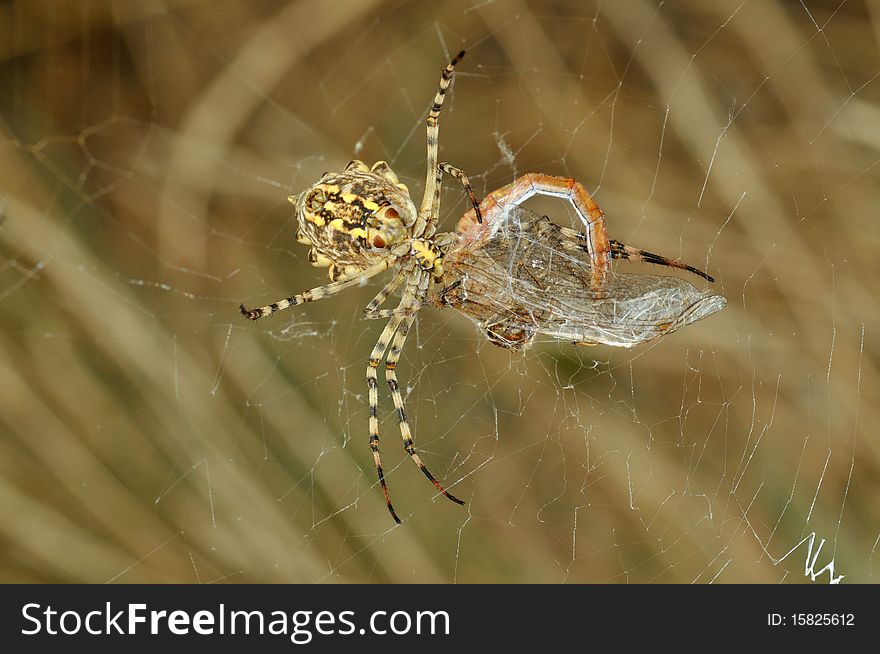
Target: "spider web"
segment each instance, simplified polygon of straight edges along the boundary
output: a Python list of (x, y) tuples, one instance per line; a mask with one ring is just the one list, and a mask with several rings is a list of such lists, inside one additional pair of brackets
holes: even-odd
[[(859, 2), (608, 2), (342, 3), (144, 2), (12, 3), (3, 10), (0, 170), (0, 402), (3, 581), (731, 582), (875, 582), (880, 513), (876, 500), (880, 452), (863, 426), (877, 423), (876, 227), (871, 207), (877, 206), (878, 9)], [(435, 492), (402, 451), (390, 398), (380, 389), (383, 457), (392, 497), (405, 522), (397, 528), (386, 512), (367, 445), (366, 358), (382, 326), (360, 313), (382, 281), (251, 325), (238, 314), (238, 302), (260, 305), (327, 281), (293, 239), (294, 217), (285, 198), (352, 158), (388, 161), (419, 201), (424, 173), (424, 121), (441, 66), (461, 47), (467, 48), (441, 119), (441, 158), (465, 169), (480, 196), (532, 170), (581, 180), (606, 212), (609, 237), (706, 268), (729, 303), (724, 311), (646, 347), (624, 350), (543, 342), (518, 355), (496, 348), (461, 315), (426, 307), (418, 316), (400, 364), (400, 377), (418, 449), (436, 476), (468, 504), (457, 507)], [(445, 184), (442, 227), (450, 230), (468, 205), (453, 182)], [(563, 203), (529, 203), (565, 226), (574, 221)], [(653, 267), (622, 264), (628, 272), (659, 272)]]

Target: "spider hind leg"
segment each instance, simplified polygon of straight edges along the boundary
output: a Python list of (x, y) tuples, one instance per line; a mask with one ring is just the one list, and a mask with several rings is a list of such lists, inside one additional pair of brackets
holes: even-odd
[(449, 493), (437, 480), (421, 460), (415, 449), (410, 427), (406, 416), (404, 404), (396, 373), (396, 369), (402, 348), (415, 316), (405, 318), (395, 336), (386, 360), (386, 380), (391, 391), (394, 404), (398, 414), (399, 427), (404, 449), (418, 467), (437, 489), (441, 493), (456, 504), (465, 505), (464, 501)]

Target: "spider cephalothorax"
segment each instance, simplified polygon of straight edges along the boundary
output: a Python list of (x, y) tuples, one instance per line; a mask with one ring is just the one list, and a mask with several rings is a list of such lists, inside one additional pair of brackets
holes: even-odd
[(355, 160), (349, 163), (342, 173), (325, 173), (321, 179), (302, 193), (288, 198), (296, 207), (298, 222), (297, 241), (312, 246), (308, 258), (314, 266), (329, 267), (329, 277), (333, 280), (358, 274), (380, 259), (388, 256), (388, 252), (407, 239), (418, 214), (406, 187), (383, 160), (368, 168), (363, 162)]

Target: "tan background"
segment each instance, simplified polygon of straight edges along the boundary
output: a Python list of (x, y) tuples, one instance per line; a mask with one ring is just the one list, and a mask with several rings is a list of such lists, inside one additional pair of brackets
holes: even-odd
[[(856, 2), (527, 2), (419, 3), (218, 1), (14, 2), (0, 8), (0, 558), (0, 581), (373, 582), (802, 582), (811, 533), (817, 573), (832, 559), (845, 582), (877, 581), (880, 479), (877, 282), (880, 119), (880, 4)], [(360, 316), (379, 283), (252, 325), (237, 315), (237, 303), (261, 304), (326, 281), (324, 272), (309, 267), (285, 197), (352, 158), (387, 159), (420, 198), (424, 160), (424, 119), (442, 65), (460, 47), (468, 48), (441, 124), (441, 156), (468, 171), (480, 196), (527, 171), (571, 175), (583, 181), (606, 211), (610, 236), (708, 268), (729, 300), (726, 311), (648, 347), (627, 352), (544, 343), (518, 356), (493, 347), (461, 316), (426, 308), (411, 336), (400, 368), (417, 442), (433, 472), (469, 503), (460, 508), (439, 497), (404, 455), (383, 387), (383, 444), (391, 491), (405, 523), (394, 529), (377, 488), (367, 442), (365, 360), (381, 326)], [(454, 184), (445, 185), (443, 223), (449, 229), (466, 206)], [(544, 205), (561, 222), (568, 220), (562, 206)]]

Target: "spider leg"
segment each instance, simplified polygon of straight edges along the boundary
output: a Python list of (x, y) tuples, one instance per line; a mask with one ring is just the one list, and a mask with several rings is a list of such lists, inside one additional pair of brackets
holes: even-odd
[(417, 466), (439, 491), (449, 499), (462, 506), (465, 502), (450, 494), (435, 478), (422, 461), (416, 452), (409, 424), (406, 416), (403, 399), (400, 390), (396, 372), (396, 367), (410, 328), (415, 318), (415, 314), (404, 318), (392, 341), (390, 350), (386, 359), (386, 380), (391, 390), (394, 403), (398, 413), (399, 426), (404, 448)]
[(387, 507), (393, 519), (400, 525), (401, 521), (394, 510), (386, 483), (382, 466), (379, 445), (378, 400), (378, 382), (377, 369), (386, 352), (391, 337), (397, 330), (405, 316), (393, 316), (382, 332), (371, 353), (366, 370), (366, 376), (369, 398), (369, 444), (373, 455), (374, 463)]
[[(384, 311), (379, 311), (378, 307), (382, 305), (388, 298), (403, 282), (405, 278), (405, 274), (402, 269), (389, 283), (385, 285), (375, 297), (368, 303), (364, 309), (365, 316), (369, 319), (387, 318), (392, 316)], [(392, 312), (397, 310), (391, 310)]]
[(715, 281), (713, 277), (702, 271), (685, 263), (675, 259), (670, 259), (660, 255), (626, 245), (615, 240), (610, 240), (611, 258), (625, 260), (637, 260), (642, 262), (685, 270), (694, 274), (712, 283)]
[(401, 316), (406, 317), (415, 313), (419, 307), (413, 308), (402, 308), (376, 310), (366, 315), (366, 318), (371, 319), (385, 319), (397, 316)]
[(464, 188), (473, 207), (476, 217), (478, 223), (483, 224), (482, 216), (476, 196), (473, 191), (467, 176), (462, 170), (447, 163), (439, 163), (437, 182), (439, 188), (442, 173), (447, 173), (458, 179)]
[(241, 313), (248, 318), (255, 321), (279, 311), (308, 302), (316, 301), (335, 294), (350, 287), (358, 285), (387, 269), (397, 261), (397, 257), (393, 255), (376, 263), (357, 274), (351, 277), (341, 279), (322, 286), (316, 287), (293, 296), (277, 301), (265, 306), (253, 309), (248, 309), (242, 304), (240, 308)]
[(414, 228), (414, 236), (421, 237), (427, 225), (433, 221), (438, 214), (439, 209), (440, 191), (437, 175), (438, 167), (438, 137), (439, 131), (438, 120), (447, 91), (451, 83), (455, 66), (465, 54), (463, 50), (454, 56), (448, 65), (443, 69), (436, 94), (431, 108), (427, 117), (427, 147), (425, 188), (419, 212), (419, 218)]

